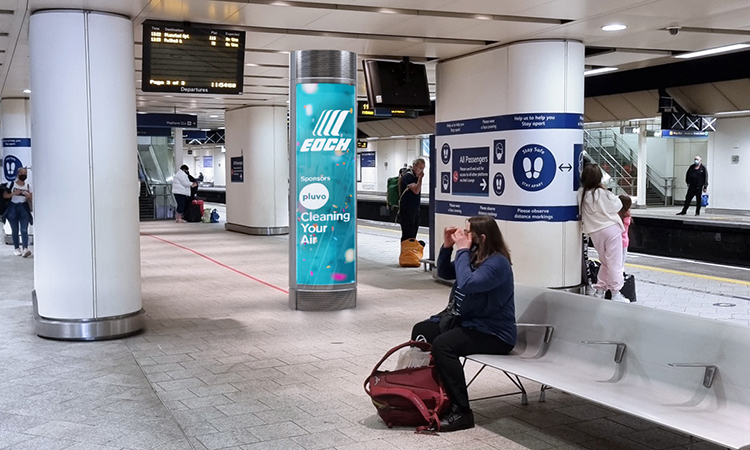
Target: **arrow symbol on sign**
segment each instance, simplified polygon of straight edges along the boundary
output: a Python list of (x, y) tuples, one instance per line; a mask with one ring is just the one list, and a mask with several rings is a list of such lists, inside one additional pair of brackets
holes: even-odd
[(559, 169), (561, 171), (563, 171), (564, 170), (569, 172), (572, 168), (572, 165), (568, 163), (569, 164), (565, 164), (567, 165), (560, 164)]
[(483, 191), (486, 190), (487, 186), (487, 181), (485, 179), (481, 179), (480, 186), (481, 186)]

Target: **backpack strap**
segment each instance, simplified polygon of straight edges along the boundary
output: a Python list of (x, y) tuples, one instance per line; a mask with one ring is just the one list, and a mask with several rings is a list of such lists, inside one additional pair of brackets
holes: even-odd
[(430, 351), (431, 347), (429, 343), (421, 341), (416, 341), (410, 340), (395, 347), (389, 350), (381, 359), (376, 365), (373, 369), (370, 375), (365, 379), (364, 384), (364, 389), (367, 394), (371, 395), (369, 388), (369, 381), (372, 376), (374, 376), (380, 367), (389, 357), (402, 348), (409, 346), (413, 346), (419, 348), (423, 351)]

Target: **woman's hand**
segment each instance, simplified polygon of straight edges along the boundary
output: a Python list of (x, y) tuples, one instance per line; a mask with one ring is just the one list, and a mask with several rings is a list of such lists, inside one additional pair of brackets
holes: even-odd
[(452, 236), (452, 238), (456, 245), (457, 249), (470, 249), (472, 242), (472, 238), (471, 233), (469, 233), (464, 230), (460, 229), (456, 229)]
[(444, 230), (444, 242), (443, 247), (445, 248), (449, 248), (453, 246), (455, 242), (453, 238), (453, 234), (459, 229), (456, 227), (446, 227)]

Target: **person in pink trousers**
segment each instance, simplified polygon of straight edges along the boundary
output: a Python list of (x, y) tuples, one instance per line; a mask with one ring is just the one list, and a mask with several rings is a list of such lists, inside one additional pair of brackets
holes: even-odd
[(578, 200), (583, 228), (583, 232), (590, 237), (597, 252), (601, 263), (597, 283), (593, 286), (595, 290), (595, 296), (603, 298), (607, 290), (611, 291), (613, 301), (629, 303), (620, 293), (624, 282), (622, 256), (623, 248), (622, 235), (624, 228), (621, 218), (618, 214), (622, 207), (622, 203), (620, 199), (602, 185), (602, 172), (599, 166), (595, 164), (591, 164), (584, 167), (580, 178), (581, 184), (578, 194)]

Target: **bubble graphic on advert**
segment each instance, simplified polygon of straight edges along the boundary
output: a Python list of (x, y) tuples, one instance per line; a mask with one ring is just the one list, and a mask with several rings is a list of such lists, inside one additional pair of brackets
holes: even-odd
[(343, 273), (333, 273), (331, 276), (331, 278), (335, 281), (345, 281), (348, 277), (349, 276)]
[(347, 249), (345, 253), (345, 261), (348, 263), (350, 263), (354, 261), (355, 257), (355, 250), (352, 248), (348, 249)]
[(306, 104), (308, 105), (304, 105), (303, 107), (307, 116), (312, 116), (313, 112), (313, 105), (311, 104)]
[(318, 92), (319, 86), (317, 83), (304, 83), (306, 84), (302, 84), (302, 89), (304, 93), (309, 94), (314, 94)]

